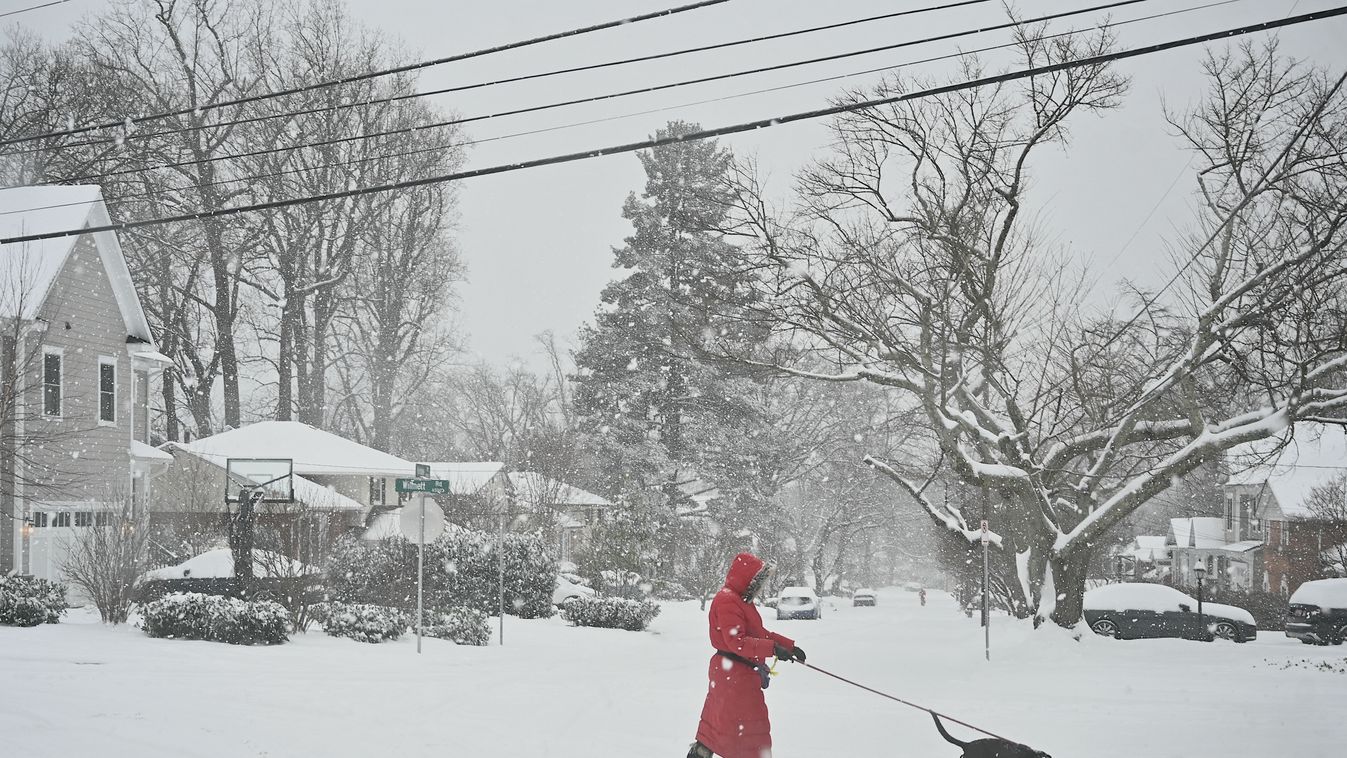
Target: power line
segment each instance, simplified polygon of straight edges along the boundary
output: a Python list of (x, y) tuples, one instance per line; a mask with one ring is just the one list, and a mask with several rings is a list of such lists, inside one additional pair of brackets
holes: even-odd
[[(64, 146), (75, 147), (102, 144), (134, 139), (147, 139), (198, 130), (230, 127), (275, 119), (328, 113), (346, 109), (398, 102), (432, 96), (465, 91), (556, 76), (671, 58), (690, 54), (717, 50), (901, 17), (985, 3), (992, 0), (961, 0), (937, 6), (907, 10), (797, 30), (617, 60), (558, 69), (425, 91), (386, 96), (295, 111), (260, 115), (196, 126), (188, 126), (141, 134), (127, 134), (116, 139), (93, 140)], [(450, 123), (463, 123), (531, 111), (527, 109), (481, 116)], [(582, 100), (544, 106), (538, 110), (586, 102)], [(47, 148), (33, 148), (8, 154), (17, 155), (40, 151)], [(609, 96), (614, 97), (655, 90), (643, 89)], [(711, 81), (715, 78), (690, 82)]]
[(107, 231), (119, 232), (130, 229), (183, 221), (193, 221), (430, 185), (639, 151), (673, 144), (741, 133), (959, 91), (1008, 82), (1083, 67), (1099, 65), (1184, 47), (1346, 15), (1347, 6), (1340, 6), (1297, 16), (1263, 22), (1141, 47), (1044, 66), (1029, 68), (887, 97), (834, 106), (671, 136), (430, 177), (301, 197), (150, 219), (4, 238), (0, 244), (11, 244)]
[[(118, 204), (134, 199), (151, 197), (166, 192), (183, 192), (201, 188), (248, 182), (303, 173), (311, 170), (345, 166), (427, 153), (546, 133), (713, 103), (895, 70), (927, 63), (1020, 46), (1017, 41), (925, 58), (893, 65), (825, 77), (778, 86), (634, 112), (484, 138), (440, 144), (410, 150), (333, 162), (314, 167), (302, 167), (255, 175), (217, 180), (205, 184), (134, 193), (104, 199), (106, 204)], [(1107, 29), (1231, 4), (1242, 0), (1219, 0), (1209, 3), (1103, 24), (1098, 28)], [(0, 216), (78, 205), (80, 203), (62, 203), (23, 209), (0, 211)], [(1093, 30), (1070, 30), (1036, 37), (1040, 41), (1077, 35)], [(78, 179), (65, 179), (72, 182)]]
[(50, 7), (66, 3), (71, 0), (54, 0), (54, 1), (28, 7), (2, 13), (0, 13), (0, 18), (3, 18)]
[(48, 138), (73, 135), (111, 128), (118, 128), (176, 116), (201, 113), (254, 102), (418, 70), (590, 33), (670, 16), (726, 3), (732, 0), (702, 0), (690, 4), (514, 42), (431, 60), (412, 63), (307, 85), (148, 115), (131, 117), (117, 121), (72, 128), (43, 134), (0, 140), (1, 146)]
[[(73, 178), (72, 182), (91, 181), (147, 171), (213, 163), (232, 159), (256, 157), (280, 152), (341, 144), (410, 133), (596, 102), (699, 84), (826, 62), (1006, 29), (1150, 1), (1146, 0), (1118, 0), (1110, 3), (1052, 14), (1022, 21), (1004, 23), (986, 27), (902, 42), (879, 47), (729, 73), (696, 78), (584, 98), (574, 99), (475, 116), (330, 139), (295, 145), (283, 145), (256, 150), (142, 167), (125, 169)], [(190, 131), (201, 127), (191, 127), (167, 132)]]

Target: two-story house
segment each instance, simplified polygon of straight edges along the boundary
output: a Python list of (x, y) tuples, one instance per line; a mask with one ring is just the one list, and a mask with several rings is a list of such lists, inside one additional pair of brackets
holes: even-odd
[[(59, 580), (68, 547), (82, 530), (109, 521), (109, 513), (143, 503), (154, 475), (165, 466), (168, 456), (149, 446), (149, 388), (169, 359), (158, 353), (116, 234), (106, 231), (0, 244), (0, 572), (16, 571)], [(97, 186), (42, 186), (0, 189), (0, 240), (108, 225), (110, 221)]]
[(1235, 448), (1228, 456), (1232, 474), (1226, 486), (1226, 528), (1266, 543), (1262, 553), (1264, 569), (1263, 589), (1289, 595), (1304, 582), (1324, 577), (1335, 561), (1325, 555), (1347, 541), (1347, 523), (1340, 519), (1326, 518), (1312, 510), (1309, 503), (1317, 490), (1327, 492), (1328, 486), (1347, 474), (1347, 436), (1341, 426), (1299, 422), (1279, 438)]

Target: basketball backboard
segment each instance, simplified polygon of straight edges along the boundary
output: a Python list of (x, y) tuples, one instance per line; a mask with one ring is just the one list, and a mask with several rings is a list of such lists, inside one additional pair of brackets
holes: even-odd
[(293, 459), (271, 459), (229, 458), (226, 465), (226, 503), (240, 503), (245, 492), (261, 488), (263, 492), (262, 502), (277, 503), (290, 503), (294, 501), (293, 475)]

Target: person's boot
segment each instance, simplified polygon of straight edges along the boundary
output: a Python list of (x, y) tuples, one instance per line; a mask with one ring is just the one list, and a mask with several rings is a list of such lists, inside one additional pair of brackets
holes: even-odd
[(694, 741), (688, 750), (687, 758), (714, 758), (712, 751), (698, 741)]

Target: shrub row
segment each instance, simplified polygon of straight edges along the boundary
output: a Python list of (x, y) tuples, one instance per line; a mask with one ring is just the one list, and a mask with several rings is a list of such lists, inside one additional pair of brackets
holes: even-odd
[(468, 608), (457, 608), (429, 615), (423, 633), (427, 636), (450, 641), (462, 645), (484, 646), (489, 644), (491, 636), (489, 617), (483, 612)]
[(65, 585), (38, 578), (26, 576), (0, 576), (0, 625), (30, 627), (45, 623), (58, 623), (67, 606)]
[(370, 604), (334, 602), (323, 604), (317, 615), (325, 633), (331, 636), (349, 638), (360, 642), (377, 643), (399, 639), (406, 631), (410, 623), (410, 617), (399, 609)]
[[(464, 607), (490, 614), (496, 613), (499, 601), (499, 550), (496, 535), (451, 526), (438, 540), (425, 546), (425, 607), (440, 610)], [(372, 543), (348, 539), (337, 545), (326, 567), (327, 588), (333, 601), (386, 606), (413, 612), (416, 606), (417, 546), (401, 538), (391, 538)], [(504, 547), (506, 612), (525, 618), (546, 618), (554, 612), (551, 600), (556, 583), (557, 569), (540, 535), (507, 534)]]
[(661, 611), (659, 605), (649, 600), (633, 600), (611, 597), (581, 597), (566, 603), (561, 612), (562, 617), (575, 625), (641, 631), (645, 629)]
[(232, 644), (279, 644), (287, 641), (290, 624), (289, 614), (280, 604), (270, 601), (247, 601), (235, 598), (195, 593), (182, 593), (168, 595), (145, 605), (142, 612), (142, 628), (150, 637), (217, 641)]

